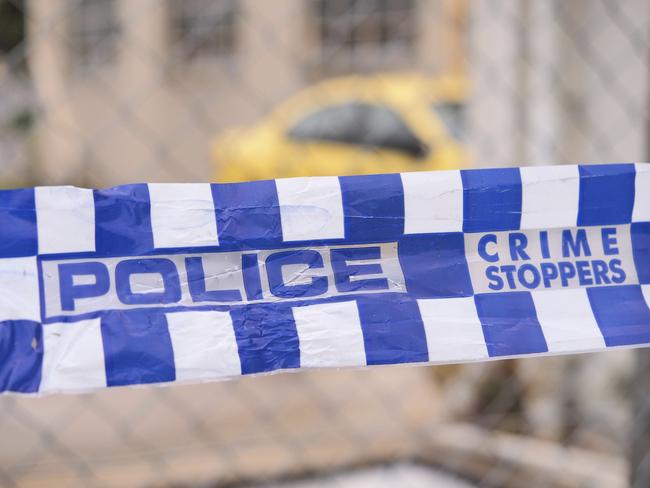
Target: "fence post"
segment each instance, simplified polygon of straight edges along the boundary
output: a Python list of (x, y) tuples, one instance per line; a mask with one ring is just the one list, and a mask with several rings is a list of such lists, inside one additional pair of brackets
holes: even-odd
[(634, 394), (635, 405), (631, 430), (630, 482), (632, 487), (650, 487), (650, 398), (648, 394), (650, 390), (650, 349), (641, 349), (636, 352), (636, 369), (631, 390)]
[[(634, 401), (633, 422), (630, 428), (631, 445), (630, 462), (630, 481), (632, 487), (650, 487), (650, 398), (648, 394), (650, 390), (650, 349), (641, 349), (636, 352), (636, 367), (631, 390), (634, 394)], [(645, 149), (646, 161), (650, 163), (650, 86), (648, 86), (646, 103), (648, 111), (646, 115), (646, 145)], [(650, 64), (645, 68), (650, 78)], [(650, 50), (647, 55), (650, 62)]]

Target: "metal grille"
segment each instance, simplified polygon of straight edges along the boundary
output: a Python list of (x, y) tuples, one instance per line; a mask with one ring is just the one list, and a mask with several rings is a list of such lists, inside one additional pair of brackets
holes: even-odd
[[(212, 158), (230, 138), (231, 155), (253, 150), (256, 134), (238, 129), (263, 121), (291, 125), (296, 116), (292, 108), (273, 110), (305, 87), (333, 76), (345, 76), (350, 84), (383, 79), (389, 91), (398, 73), (456, 80), (467, 88), (461, 96), (435, 108), (450, 137), (465, 149), (473, 166), (648, 160), (649, 150), (650, 4), (641, 0), (460, 1), (333, 0), (257, 2), (253, 0), (175, 1), (135, 0), (0, 0), (0, 177), (4, 187), (66, 183), (97, 187), (136, 181), (205, 181), (220, 176)], [(616, 351), (561, 358), (531, 359), (445, 367), (396, 367), (259, 376), (228, 382), (166, 388), (117, 389), (96, 394), (34, 398), (11, 396), (0, 397), (0, 485), (5, 486), (208, 486), (267, 483), (285, 485), (297, 479), (344, 486), (341, 473), (379, 464), (412, 463), (459, 477), (476, 486), (650, 486), (648, 353)], [(322, 170), (322, 161), (291, 167), (299, 175)], [(258, 178), (257, 168), (241, 167), (241, 178)], [(380, 472), (372, 483), (389, 486), (391, 478)], [(355, 166), (332, 168), (332, 172), (355, 171)], [(378, 149), (359, 146), (360, 157)], [(319, 99), (304, 104), (318, 108)]]

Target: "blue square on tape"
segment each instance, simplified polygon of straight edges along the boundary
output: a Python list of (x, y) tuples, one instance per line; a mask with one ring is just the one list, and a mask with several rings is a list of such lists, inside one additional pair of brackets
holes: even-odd
[(173, 350), (164, 312), (141, 310), (129, 310), (127, 311), (112, 311), (104, 313), (101, 319), (101, 327), (105, 357), (107, 385), (112, 386), (166, 382), (175, 381), (175, 372)]
[(242, 183), (214, 184), (211, 186), (215, 207), (220, 247), (224, 249), (259, 249), (274, 243), (282, 245), (282, 230), (278, 199), (275, 181), (270, 180)]
[(578, 226), (627, 224), (631, 222), (635, 193), (635, 169), (634, 164), (601, 164), (597, 165), (579, 165), (580, 179), (578, 221)]
[(0, 258), (9, 257), (16, 257), (33, 256), (37, 254), (38, 249), (36, 215), (34, 189), (21, 189), (17, 190), (0, 190)]
[(602, 333), (607, 346), (629, 345), (650, 343), (650, 310), (644, 298), (641, 287), (637, 285), (625, 285), (619, 286), (594, 287), (586, 289), (596, 321)]
[(478, 314), (483, 330), (488, 352), (491, 357), (547, 352), (548, 348), (537, 315), (532, 297), (529, 292), (505, 292), (503, 293), (480, 294), (475, 296), (475, 301)]
[(416, 300), (402, 294), (378, 294), (358, 298), (357, 302), (364, 340), (367, 361), (368, 365), (422, 362), (428, 361), (428, 351), (424, 327)]
[(513, 230), (519, 229), (521, 216), (522, 200), (522, 184), (519, 169), (515, 168), (501, 168), (499, 169), (486, 169), (462, 170), (461, 174), (463, 186), (463, 231), (468, 232), (479, 232)]
[(232, 308), (231, 313), (241, 362), (242, 374), (248, 374), (300, 367), (300, 361), (299, 340), (291, 308), (288, 304), (257, 304)]
[(387, 242), (396, 240), (404, 233), (404, 198), (400, 174), (382, 174), (378, 175), (348, 176), (339, 177), (345, 218), (345, 227), (346, 237), (349, 242), (360, 243)]
[(419, 298), (437, 298), (470, 296), (474, 293), (465, 254), (464, 237), (462, 233), (452, 233), (429, 234), (419, 235), (405, 235), (399, 240), (398, 247), (399, 259), (404, 275), (407, 291), (411, 296)]
[(96, 232), (96, 250), (98, 255), (108, 255), (125, 256), (143, 254), (153, 250), (153, 236), (151, 227), (149, 190), (147, 184), (134, 184), (94, 191)]
[(40, 384), (43, 355), (42, 327), (40, 323), (22, 320), (0, 322), (0, 392), (7, 391), (26, 393), (37, 392)]
[(650, 222), (644, 222), (642, 223), (635, 223), (631, 224), (631, 237), (634, 261), (639, 281), (642, 284), (650, 284)]

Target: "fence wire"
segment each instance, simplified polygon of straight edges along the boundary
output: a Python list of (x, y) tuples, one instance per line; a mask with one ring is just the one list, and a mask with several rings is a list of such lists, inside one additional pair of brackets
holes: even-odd
[[(60, 183), (97, 187), (137, 181), (189, 181), (431, 169), (454, 157), (468, 166), (510, 165), (647, 160), (650, 150), (650, 4), (644, 1), (583, 0), (535, 2), (527, 0), (275, 0), (0, 0), (0, 179), (3, 188)], [(413, 474), (416, 464), (438, 474), (435, 486), (650, 486), (650, 394), (647, 353), (612, 351), (578, 356), (494, 362), (490, 364), (304, 372), (190, 386), (119, 389), (93, 394), (37, 398), (0, 397), (0, 486), (353, 486), (363, 481), (345, 474), (383, 465), (365, 480), (372, 486), (429, 486), (434, 482)], [(412, 99), (434, 113), (435, 122), (419, 124), (405, 106), (386, 106), (393, 93), (413, 86), (420, 87)], [(354, 133), (355, 99), (361, 92), (372, 131)], [(299, 146), (270, 134), (321, 137), (320, 144)], [(448, 90), (433, 96), (421, 87), (444, 78)]]

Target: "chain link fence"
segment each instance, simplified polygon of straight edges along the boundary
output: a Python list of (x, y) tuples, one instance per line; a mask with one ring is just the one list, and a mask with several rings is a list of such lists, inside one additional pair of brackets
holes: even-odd
[[(641, 0), (587, 0), (534, 2), (527, 0), (275, 0), (0, 0), (0, 179), (3, 187), (66, 183), (97, 187), (137, 181), (207, 181), (227, 175), (249, 179), (300, 174), (331, 174), (428, 169), (455, 157), (472, 166), (648, 160), (649, 150), (650, 4)], [(647, 353), (613, 351), (576, 356), (435, 367), (381, 367), (368, 370), (319, 371), (242, 378), (236, 381), (177, 387), (118, 389), (93, 394), (36, 398), (9, 396), (0, 397), (0, 486), (350, 486), (362, 483), (359, 473), (371, 466), (384, 466), (364, 479), (372, 486), (431, 486), (431, 479), (406, 476), (418, 465), (439, 474), (434, 486), (649, 486), (650, 480), (650, 391)], [(326, 146), (298, 152), (267, 134), (293, 130), (300, 110), (327, 109), (332, 100), (354, 102), (352, 93), (364, 93), (364, 104), (383, 108), (388, 92), (406, 90), (411, 80), (447, 80), (448, 93), (420, 99), (423, 106), (435, 105), (435, 123), (420, 147), (428, 156), (410, 152), (414, 137), (426, 132), (408, 111), (377, 112), (378, 143), (363, 144), (368, 136), (344, 130), (346, 120), (325, 115), (301, 130), (321, 131), (329, 142), (346, 142), (344, 154)], [(346, 83), (321, 84), (334, 77)], [(321, 88), (295, 96), (317, 83)]]

